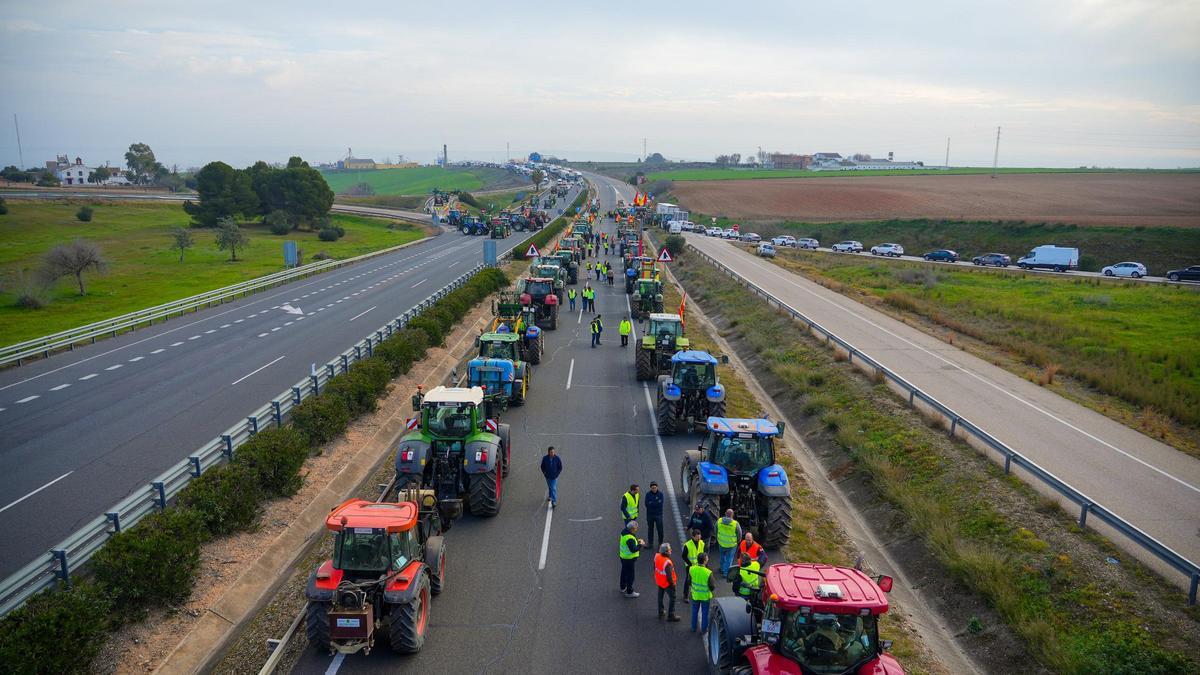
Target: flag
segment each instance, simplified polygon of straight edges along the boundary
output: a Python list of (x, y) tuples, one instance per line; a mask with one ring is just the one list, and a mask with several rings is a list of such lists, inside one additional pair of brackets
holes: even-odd
[(686, 308), (686, 292), (684, 292), (681, 297), (681, 302), (678, 311), (678, 313), (681, 319), (681, 327), (685, 327), (685, 321), (684, 317)]

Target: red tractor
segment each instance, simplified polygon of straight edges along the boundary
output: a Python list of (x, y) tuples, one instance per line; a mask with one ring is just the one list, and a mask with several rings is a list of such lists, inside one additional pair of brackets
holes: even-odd
[(721, 673), (787, 675), (903, 675), (903, 670), (897, 660), (886, 652), (891, 642), (878, 639), (878, 617), (889, 610), (885, 593), (891, 590), (892, 578), (885, 576), (873, 579), (859, 570), (820, 564), (772, 564), (762, 575), (761, 591), (749, 601), (732, 596), (712, 599), (712, 614), (706, 643), (706, 657), (713, 670)]
[(326, 528), (336, 533), (332, 559), (324, 562), (307, 580), (306, 632), (309, 643), (320, 649), (346, 654), (369, 653), (376, 641), (376, 631), (385, 631), (392, 650), (402, 653), (416, 653), (423, 646), (428, 628), (431, 596), (442, 592), (445, 569), (445, 551), (441, 521), (433, 491), (412, 489), (401, 491), (403, 501), (395, 502), (350, 499), (333, 509), (327, 517)]
[(530, 277), (520, 281), (518, 285), (519, 301), (522, 306), (532, 308), (534, 312), (536, 325), (551, 330), (556, 330), (560, 299), (556, 292), (554, 279), (542, 277)]

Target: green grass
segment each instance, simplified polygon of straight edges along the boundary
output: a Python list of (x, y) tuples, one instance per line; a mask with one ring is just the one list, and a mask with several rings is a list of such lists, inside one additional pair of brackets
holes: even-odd
[[(0, 279), (5, 284), (0, 293), (0, 344), (10, 344), (211, 290), (283, 269), (283, 241), (296, 240), (306, 263), (322, 251), (335, 258), (345, 258), (413, 241), (425, 235), (422, 227), (399, 222), (393, 231), (386, 220), (333, 213), (332, 219), (346, 229), (346, 235), (337, 242), (320, 242), (315, 232), (295, 231), (285, 236), (272, 235), (263, 225), (252, 224), (244, 227), (252, 239), (249, 248), (238, 252), (238, 263), (229, 262), (229, 253), (217, 250), (214, 230), (191, 228), (195, 243), (180, 263), (177, 251), (169, 250), (171, 227), (187, 227), (189, 218), (178, 204), (90, 201), (96, 211), (91, 223), (81, 223), (74, 217), (81, 201), (30, 201), (8, 200), (9, 214), (0, 217)], [(79, 296), (71, 281), (62, 280), (49, 291), (50, 304), (40, 310), (23, 309), (14, 305), (13, 276), (19, 269), (35, 270), (43, 253), (55, 245), (81, 238), (99, 243), (110, 265), (106, 275), (87, 274), (87, 296)]]
[[(858, 171), (841, 171), (831, 170), (821, 171), (784, 169), (714, 168), (655, 171), (647, 174), (647, 180), (700, 181), (793, 178), (814, 178), (837, 177), (918, 175), (957, 175), (990, 174), (994, 171), (987, 167), (956, 167), (949, 169), (901, 169)], [(1013, 167), (996, 169), (996, 173), (1007, 174), (1048, 173), (1113, 173), (1159, 171), (1173, 173), (1198, 171), (1193, 169), (1175, 170), (1093, 169), (1063, 168), (1029, 168)]]
[(339, 196), (335, 199), (337, 204), (391, 208), (419, 212), (428, 198), (428, 195), (411, 195), (407, 196), (397, 195), (351, 196)]
[(426, 195), (436, 188), (444, 190), (478, 190), (507, 176), (507, 172), (499, 169), (478, 168), (445, 170), (437, 167), (415, 167), (417, 168), (361, 171), (322, 171), (325, 180), (336, 194), (341, 194), (356, 184), (363, 182), (369, 183), (377, 195)]

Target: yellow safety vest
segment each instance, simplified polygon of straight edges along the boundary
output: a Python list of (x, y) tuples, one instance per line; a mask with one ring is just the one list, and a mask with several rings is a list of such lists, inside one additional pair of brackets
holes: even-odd
[(631, 541), (636, 544), (637, 540), (632, 534), (625, 534), (620, 538), (619, 545), (619, 551), (621, 559), (636, 559), (640, 556), (640, 551), (636, 550), (636, 545), (634, 551), (629, 551), (629, 542)]
[(713, 597), (712, 592), (709, 586), (709, 581), (713, 571), (701, 565), (692, 565), (689, 569), (690, 588), (691, 596), (693, 601), (709, 601)]
[(627, 320), (622, 320), (619, 326), (619, 334), (625, 336), (630, 335), (631, 331), (631, 323)]
[(690, 565), (696, 565), (699, 554), (705, 552), (705, 543), (702, 539), (698, 541), (690, 539), (684, 543), (685, 555), (685, 561)]
[(734, 548), (737, 544), (737, 530), (740, 526), (736, 520), (732, 520), (727, 524), (722, 517), (717, 524), (717, 540), (719, 547), (725, 549)]
[(574, 289), (569, 289), (568, 292), (568, 296), (570, 300), (575, 300), (576, 298), (576, 290)]
[(630, 520), (636, 520), (639, 514), (640, 492), (637, 496), (627, 492), (623, 495), (626, 503), (626, 511), (629, 515)]
[(739, 570), (741, 585), (739, 592), (742, 595), (749, 595), (760, 586), (761, 578), (756, 574), (751, 573), (760, 571), (760, 564), (754, 559), (748, 566), (744, 567)]

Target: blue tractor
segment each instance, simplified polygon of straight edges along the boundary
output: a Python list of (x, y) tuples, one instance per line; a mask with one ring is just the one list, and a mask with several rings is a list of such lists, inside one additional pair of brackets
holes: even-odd
[(478, 339), (479, 355), (468, 362), (468, 387), (481, 387), (485, 393), (485, 400), (503, 410), (509, 405), (518, 406), (525, 404), (532, 369), (522, 358), (522, 343), (527, 337), (511, 332), (483, 333)]
[(791, 533), (791, 508), (788, 479), (784, 468), (776, 462), (774, 442), (783, 434), (783, 423), (774, 423), (766, 419), (743, 419), (712, 416), (707, 419), (705, 441), (697, 449), (686, 452), (680, 471), (680, 481), (684, 500), (690, 510), (699, 504), (716, 520), (728, 509), (732, 509), (743, 530), (753, 532), (758, 542), (768, 549), (777, 549), (786, 545)]
[[(682, 428), (686, 432), (697, 426), (702, 426), (710, 416), (722, 417), (725, 410), (725, 388), (718, 382), (716, 370), (719, 360), (707, 352), (689, 350), (676, 352), (670, 359), (670, 373), (658, 376), (656, 416), (659, 435), (673, 435)], [(722, 357), (721, 362), (728, 362), (727, 357)]]

